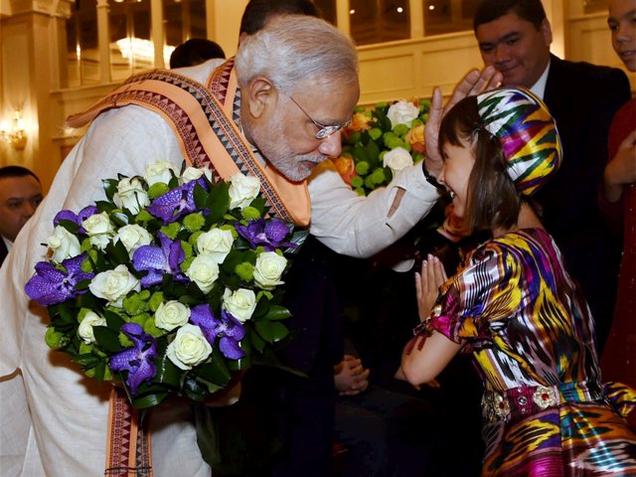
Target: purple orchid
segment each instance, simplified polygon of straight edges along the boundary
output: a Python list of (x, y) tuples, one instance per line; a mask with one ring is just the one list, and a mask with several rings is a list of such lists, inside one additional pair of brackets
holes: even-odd
[(240, 341), (245, 337), (245, 329), (241, 323), (229, 313), (224, 310), (221, 311), (221, 318), (217, 319), (212, 312), (209, 305), (204, 304), (193, 307), (191, 310), (190, 322), (200, 327), (204, 336), (211, 345), (214, 345), (215, 338), (219, 337), (219, 348), (222, 354), (227, 358), (237, 360), (245, 356), (245, 353), (239, 346)]
[(59, 225), (60, 221), (64, 220), (72, 222), (79, 226), (79, 231), (84, 234), (86, 233), (82, 226), (82, 222), (91, 216), (97, 214), (98, 210), (96, 206), (86, 206), (77, 214), (69, 210), (63, 210), (57, 213), (53, 220), (54, 225)]
[(247, 226), (236, 223), (235, 227), (238, 233), (249, 242), (252, 248), (259, 246), (263, 246), (268, 251), (272, 251), (277, 248), (284, 247), (295, 247), (295, 244), (283, 241), (289, 233), (289, 226), (284, 222), (275, 218), (268, 221), (262, 218), (250, 221)]
[(86, 257), (85, 253), (80, 255), (67, 259), (62, 262), (65, 271), (58, 269), (50, 263), (42, 261), (35, 265), (35, 273), (25, 285), (25, 292), (30, 298), (43, 306), (48, 306), (61, 303), (80, 294), (85, 293), (86, 290), (76, 290), (76, 286), (81, 282), (85, 280), (90, 280), (94, 277), (94, 273), (86, 273), (81, 270), (81, 264)]
[(145, 271), (149, 272), (145, 276), (141, 278), (141, 287), (147, 288), (160, 283), (166, 273), (173, 275), (176, 281), (187, 282), (188, 280), (179, 267), (185, 258), (185, 253), (179, 240), (172, 240), (164, 234), (160, 232), (158, 234), (161, 246), (157, 246), (147, 245), (139, 247), (133, 254), (133, 268), (139, 272)]
[(157, 354), (157, 345), (151, 335), (145, 333), (140, 325), (136, 323), (127, 323), (121, 326), (121, 331), (134, 343), (134, 347), (125, 350), (115, 354), (110, 358), (109, 365), (112, 371), (119, 372), (128, 371), (126, 382), (132, 395), (136, 394), (139, 386), (145, 381), (151, 380), (156, 375), (156, 368), (154, 361)]
[(152, 201), (147, 208), (148, 212), (162, 220), (164, 224), (168, 224), (177, 220), (181, 217), (197, 210), (194, 199), (194, 189), (197, 184), (207, 190), (208, 186), (203, 177), (197, 180), (189, 182), (169, 191)]

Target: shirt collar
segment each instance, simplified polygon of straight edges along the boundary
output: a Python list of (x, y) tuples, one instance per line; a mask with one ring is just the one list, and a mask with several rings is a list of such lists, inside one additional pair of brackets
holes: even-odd
[(548, 74), (550, 68), (551, 60), (550, 60), (542, 74), (532, 87), (529, 89), (537, 96), (543, 100), (544, 98), (547, 81)]
[(5, 244), (8, 253), (10, 251), (14, 243), (3, 236), (0, 236)]

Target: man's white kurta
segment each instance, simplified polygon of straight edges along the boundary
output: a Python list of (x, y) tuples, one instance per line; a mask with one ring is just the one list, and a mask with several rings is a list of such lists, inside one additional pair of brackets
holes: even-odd
[[(109, 384), (99, 384), (87, 378), (61, 353), (50, 351), (43, 340), (47, 321), (46, 313), (29, 302), (23, 291), (24, 284), (33, 273), (34, 264), (42, 259), (46, 248), (41, 245), (52, 232), (52, 219), (61, 208), (76, 211), (104, 197), (100, 179), (116, 177), (118, 173), (130, 176), (143, 174), (148, 165), (159, 160), (167, 160), (179, 168), (182, 158), (174, 133), (160, 115), (136, 106), (105, 112), (95, 120), (82, 139), (63, 162), (47, 195), (35, 214), (23, 228), (0, 271), (0, 422), (0, 476), (48, 477), (103, 476), (105, 461)], [(370, 256), (399, 238), (427, 213), (437, 197), (437, 191), (425, 181), (420, 165), (401, 171), (389, 187), (375, 192), (367, 198), (359, 197), (346, 186), (334, 170), (326, 170), (312, 179), (309, 186), (312, 208), (311, 232), (328, 246), (341, 253), (362, 257)], [(156, 477), (173, 476), (202, 477), (210, 475), (210, 469), (201, 458), (187, 406), (176, 403), (153, 410), (151, 420), (153, 428), (153, 460)], [(198, 67), (187, 69), (188, 75), (202, 82), (216, 62), (208, 62)], [(404, 192), (396, 210), (394, 200), (399, 188)]]

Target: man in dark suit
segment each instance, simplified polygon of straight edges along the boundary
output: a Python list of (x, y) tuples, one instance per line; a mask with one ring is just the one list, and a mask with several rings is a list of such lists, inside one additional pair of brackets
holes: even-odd
[(503, 74), (503, 86), (523, 86), (530, 89), (545, 102), (556, 120), (563, 146), (564, 158), (561, 168), (552, 180), (535, 195), (536, 207), (547, 230), (552, 234), (560, 248), (571, 276), (578, 281), (593, 313), (597, 334), (597, 346), (601, 349), (608, 335), (614, 305), (620, 253), (620, 238), (611, 235), (603, 221), (597, 203), (597, 196), (607, 158), (607, 139), (610, 122), (617, 109), (630, 98), (630, 84), (625, 74), (618, 69), (562, 60), (550, 53), (551, 29), (540, 0), (482, 0), (477, 8), (474, 20), (474, 29), (484, 63), (493, 66)]
[(40, 182), (33, 172), (21, 166), (7, 166), (0, 169), (0, 266), (3, 262), (15, 239), (22, 227), (33, 214), (43, 197)]

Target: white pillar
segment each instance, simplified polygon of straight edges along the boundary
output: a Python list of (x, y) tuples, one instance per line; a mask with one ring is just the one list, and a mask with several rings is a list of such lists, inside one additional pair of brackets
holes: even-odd
[(97, 12), (98, 46), (98, 52), (100, 76), (100, 83), (109, 83), (111, 79), (110, 50), (110, 43), (109, 20), (108, 18), (109, 10), (108, 0), (97, 0)]

